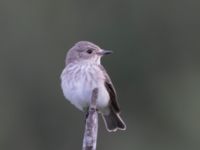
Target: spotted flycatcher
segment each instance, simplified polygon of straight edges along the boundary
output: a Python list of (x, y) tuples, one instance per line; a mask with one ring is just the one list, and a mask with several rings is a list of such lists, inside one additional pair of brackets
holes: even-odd
[(81, 111), (87, 111), (89, 107), (91, 101), (92, 93), (95, 88), (98, 88), (98, 93), (96, 103), (98, 112), (102, 115), (104, 121), (107, 129), (109, 132), (118, 130), (116, 129), (125, 130), (126, 126), (119, 114), (120, 110), (117, 100), (116, 92), (111, 80), (103, 66), (100, 63), (102, 56), (113, 53), (112, 51), (104, 50), (98, 46), (90, 42), (86, 41), (81, 41), (77, 43), (68, 51), (65, 62), (65, 67), (61, 75), (61, 84), (64, 95), (66, 99), (67, 99)]

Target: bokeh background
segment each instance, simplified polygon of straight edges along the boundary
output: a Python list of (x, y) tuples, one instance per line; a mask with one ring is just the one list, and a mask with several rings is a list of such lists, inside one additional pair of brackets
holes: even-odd
[(0, 150), (68, 150), (72, 149), (77, 150), (81, 149), (84, 126), (84, 115), (65, 100), (60, 87), (60, 74), (64, 66), (64, 61), (67, 50), (76, 42), (82, 40), (89, 40), (106, 49), (114, 50), (114, 54), (103, 59), (103, 63), (110, 75), (117, 90), (122, 111), (122, 115), (127, 125), (126, 132), (108, 133), (100, 117), (99, 125), (98, 150), (184, 150), (200, 150), (200, 41), (200, 2), (196, 0), (167, 0), (163, 1), (155, 0), (126, 0), (122, 1), (110, 0), (103, 0), (99, 1), (89, 0), (78, 1), (74, 0), (0, 0), (0, 6), (0, 132)]

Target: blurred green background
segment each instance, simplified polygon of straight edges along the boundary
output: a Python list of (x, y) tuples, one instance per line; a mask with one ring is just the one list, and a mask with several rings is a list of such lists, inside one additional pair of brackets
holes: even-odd
[(84, 126), (84, 115), (64, 99), (60, 86), (60, 74), (64, 66), (64, 61), (67, 50), (76, 42), (82, 40), (90, 40), (103, 48), (112, 50), (116, 53), (103, 59), (103, 63), (110, 75), (117, 90), (122, 111), (122, 116), (127, 125), (127, 130), (123, 132), (107, 133), (101, 118), (100, 120), (97, 150), (200, 150), (200, 48), (200, 0), (171, 0), (167, 1), (151, 0), (130, 0), (118, 1), (114, 0), (106, 1), (84, 0), (80, 1), (72, 0), (0, 0), (0, 106), (0, 150), (68, 150), (72, 149), (77, 150), (81, 149)]

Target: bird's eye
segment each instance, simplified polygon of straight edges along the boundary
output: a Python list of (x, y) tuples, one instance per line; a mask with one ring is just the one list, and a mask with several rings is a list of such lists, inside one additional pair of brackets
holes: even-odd
[(89, 54), (90, 54), (94, 51), (92, 49), (88, 49), (87, 52)]

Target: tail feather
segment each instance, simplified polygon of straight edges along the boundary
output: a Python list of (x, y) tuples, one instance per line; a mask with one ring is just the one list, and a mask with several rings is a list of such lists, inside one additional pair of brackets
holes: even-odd
[(117, 131), (117, 129), (121, 130), (125, 130), (126, 128), (126, 126), (119, 114), (119, 113), (114, 112), (111, 108), (111, 110), (109, 114), (102, 114), (103, 119), (106, 127), (109, 132), (113, 132)]

